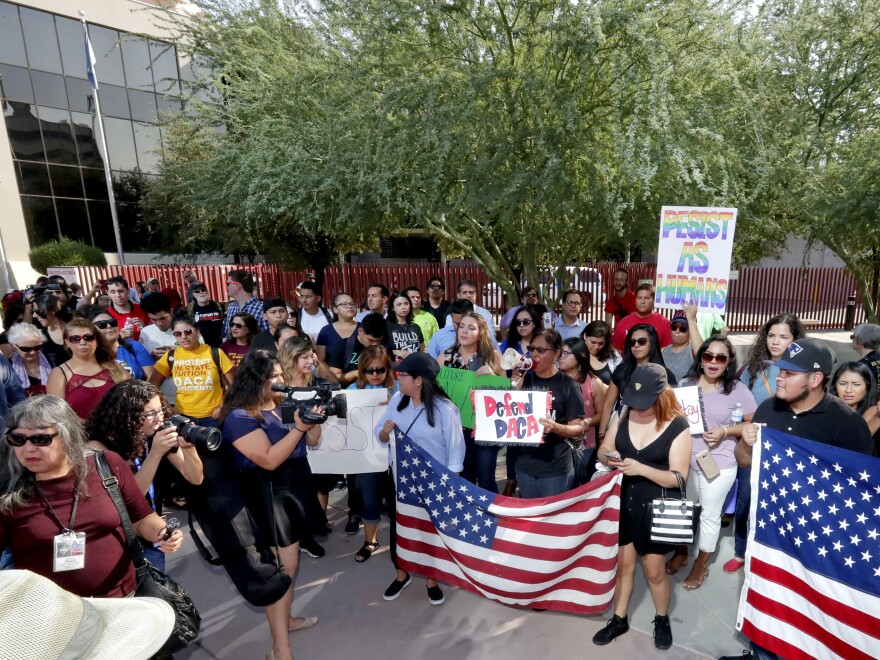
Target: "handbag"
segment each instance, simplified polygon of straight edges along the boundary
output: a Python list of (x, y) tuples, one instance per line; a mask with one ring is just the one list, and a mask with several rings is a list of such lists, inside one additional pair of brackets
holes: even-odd
[(590, 481), (589, 457), (586, 453), (581, 440), (575, 440), (563, 438), (571, 450), (574, 473), (574, 487), (577, 487)]
[(695, 539), (702, 508), (700, 504), (686, 499), (686, 489), (685, 480), (679, 472), (673, 471), (679, 486), (680, 498), (669, 498), (665, 486), (662, 490), (660, 498), (654, 499), (651, 504), (650, 521), (650, 538), (651, 542), (676, 545), (693, 543)]
[(201, 617), (196, 607), (184, 589), (174, 580), (155, 567), (146, 560), (141, 546), (135, 534), (118, 485), (118, 480), (113, 474), (103, 452), (95, 452), (96, 467), (103, 484), (118, 511), (137, 578), (136, 597), (151, 597), (163, 600), (171, 606), (175, 614), (175, 622), (171, 635), (156, 656), (167, 656), (182, 650), (197, 638), (200, 629)]

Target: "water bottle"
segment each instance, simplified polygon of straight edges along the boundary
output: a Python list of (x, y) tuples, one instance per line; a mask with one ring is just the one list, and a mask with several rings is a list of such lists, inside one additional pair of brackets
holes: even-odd
[(740, 424), (743, 420), (743, 407), (741, 403), (737, 403), (735, 408), (730, 416), (730, 425), (733, 426)]

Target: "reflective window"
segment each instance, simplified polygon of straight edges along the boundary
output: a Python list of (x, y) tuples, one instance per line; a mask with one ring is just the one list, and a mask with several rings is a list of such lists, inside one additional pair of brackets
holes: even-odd
[(73, 131), (80, 163), (84, 167), (90, 167), (103, 168), (103, 161), (101, 157), (97, 140), (97, 119), (95, 115), (79, 113), (71, 113), (73, 121)]
[(156, 93), (179, 96), (180, 92), (179, 85), (179, 73), (176, 58), (176, 49), (169, 44), (150, 40), (149, 47), (152, 63), (152, 74), (154, 79)]
[(19, 176), (20, 191), (24, 194), (33, 195), (49, 196), (52, 194), (49, 182), (49, 178), (47, 166), (42, 163), (17, 161), (18, 166), (16, 169)]
[(106, 117), (130, 118), (128, 97), (126, 88), (108, 85), (99, 85), (98, 92), (102, 115)]
[(64, 78), (60, 75), (31, 70), (31, 75), (37, 104), (43, 106), (51, 106), (59, 108), (67, 108), (68, 104)]
[(58, 163), (78, 165), (77, 152), (69, 111), (38, 106), (38, 114), (42, 131), (46, 154), (46, 159), (51, 163)]
[(111, 118), (105, 118), (104, 126), (107, 144), (107, 150), (111, 167), (116, 170), (130, 170), (138, 167), (131, 121)]
[(108, 200), (108, 195), (105, 175), (103, 169), (86, 168), (82, 168), (81, 172), (82, 174), (86, 198), (101, 200)]
[(0, 89), (4, 98), (34, 103), (34, 96), (29, 71), (25, 68), (3, 64), (0, 64)]
[(153, 81), (150, 69), (150, 55), (147, 41), (139, 37), (128, 35), (122, 40), (122, 50), (127, 86), (131, 88), (135, 88), (153, 91)]
[(80, 176), (80, 168), (60, 165), (49, 165), (50, 178), (54, 195), (58, 197), (84, 198), (82, 182)]
[(17, 7), (4, 2), (0, 2), (0, 62), (23, 66), (27, 66), (24, 43)]
[[(113, 229), (111, 211), (109, 202), (105, 201), (88, 201), (87, 203), (94, 240), (95, 245), (107, 252), (116, 252), (117, 248)], [(123, 248), (128, 252), (133, 247), (123, 244)]]
[(29, 64), (31, 68), (62, 74), (61, 59), (55, 29), (54, 18), (52, 14), (23, 7), (20, 10), (21, 21)]
[(147, 173), (154, 173), (158, 171), (158, 167), (161, 162), (161, 156), (158, 151), (161, 145), (161, 137), (160, 130), (158, 126), (133, 122), (135, 141), (141, 171)]
[(123, 86), (125, 85), (121, 50), (119, 46), (119, 33), (115, 30), (89, 24), (89, 35), (96, 59), (96, 71), (99, 84), (99, 92), (103, 91), (102, 83), (106, 83)]
[(92, 244), (92, 240), (85, 200), (61, 199), (55, 200), (61, 234), (71, 239), (84, 242), (88, 244)]
[(40, 245), (58, 238), (59, 234), (54, 205), (52, 198), (21, 196), (22, 208), (30, 245)]
[(181, 101), (179, 98), (168, 96), (168, 97), (159, 95), (157, 98), (158, 110), (160, 120), (166, 119), (168, 115), (176, 115), (181, 113), (183, 108)]
[(147, 92), (129, 89), (128, 94), (131, 110), (132, 119), (145, 122), (156, 123), (158, 119), (158, 114), (155, 94)]
[(83, 79), (87, 78), (83, 27), (80, 22), (72, 19), (56, 16), (55, 19), (63, 69), (65, 74), (69, 76)]
[(65, 77), (68, 94), (70, 109), (79, 112), (94, 112), (94, 107), (93, 90), (89, 82), (83, 79), (69, 77)]
[(40, 131), (40, 126), (35, 106), (20, 102), (10, 101), (5, 104), (4, 113), (4, 118), (13, 156), (18, 159), (44, 161), (45, 157)]

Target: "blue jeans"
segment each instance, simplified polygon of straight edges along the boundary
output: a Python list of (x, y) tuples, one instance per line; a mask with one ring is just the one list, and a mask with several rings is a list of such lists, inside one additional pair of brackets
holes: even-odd
[(165, 554), (159, 550), (151, 547), (147, 547), (142, 544), (145, 557), (152, 565), (161, 571), (165, 573), (166, 559)]
[(7, 547), (0, 552), (0, 570), (5, 570), (13, 568), (13, 562), (11, 549)]
[(750, 477), (751, 471), (750, 467), (745, 468), (739, 467), (737, 471), (737, 479), (738, 483), (736, 504), (734, 526), (734, 553), (736, 557), (744, 558), (747, 544), (749, 515), (751, 491)]
[(464, 437), (466, 449), (463, 468), (461, 476), (470, 482), (492, 493), (499, 493), (495, 476), (498, 454), (500, 450), (500, 445), (491, 446), (474, 444), (472, 429), (464, 429)]
[(388, 491), (389, 485), (393, 492), (393, 486), (389, 483), (391, 479), (390, 472), (386, 470), (385, 472), (365, 473), (358, 474), (356, 478), (356, 486), (362, 498), (361, 514), (364, 524), (378, 524), (381, 519), (381, 504), (382, 496)]
[(546, 497), (557, 495), (572, 489), (574, 482), (574, 471), (572, 467), (568, 472), (563, 475), (559, 475), (547, 477), (536, 477), (517, 471), (516, 475), (521, 497), (525, 499), (530, 499)]

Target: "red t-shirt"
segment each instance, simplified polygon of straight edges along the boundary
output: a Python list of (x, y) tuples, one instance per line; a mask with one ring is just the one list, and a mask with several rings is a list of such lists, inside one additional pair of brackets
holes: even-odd
[(251, 345), (240, 345), (236, 342), (226, 341), (221, 344), (221, 349), (229, 357), (233, 364), (233, 375), (246, 354), (247, 354)]
[(648, 324), (652, 326), (656, 329), (661, 348), (672, 344), (670, 321), (665, 317), (658, 313), (654, 312), (646, 317), (642, 317), (635, 313), (629, 315), (617, 324), (614, 330), (613, 337), (613, 345), (618, 351), (622, 353), (624, 349), (624, 344), (627, 333), (633, 326), (640, 324)]
[[(53, 573), (53, 538), (63, 531), (36, 490), (27, 503), (10, 514), (0, 514), (0, 547), (10, 545), (15, 568), (30, 570), (50, 579), (64, 589), (83, 597), (123, 597), (134, 592), (136, 586), (135, 573), (118, 512), (97, 473), (93, 457), (88, 457), (87, 496), (79, 498), (73, 529), (86, 534), (85, 568), (76, 570)], [(105, 456), (119, 483), (119, 487), (131, 520), (134, 524), (153, 512), (141, 491), (129, 467), (117, 453), (106, 451)], [(72, 472), (66, 476), (39, 482), (48, 501), (59, 520), (68, 526), (74, 499), (74, 476)]]
[(167, 297), (169, 301), (172, 310), (176, 309), (182, 305), (182, 300), (180, 295), (175, 288), (171, 288), (161, 289), (161, 293)]
[(635, 295), (632, 291), (627, 289), (624, 294), (623, 298), (618, 298), (614, 292), (606, 299), (605, 312), (614, 316), (615, 323), (618, 323), (630, 314), (636, 312), (636, 300)]
[[(141, 320), (144, 326), (149, 325), (151, 322), (148, 316), (137, 303), (130, 302), (131, 311), (127, 313), (117, 311), (111, 303), (108, 312), (118, 321), (120, 331), (124, 328), (126, 320), (131, 317), (137, 318)], [(137, 341), (140, 334), (140, 329), (136, 324), (133, 329), (132, 339)]]

